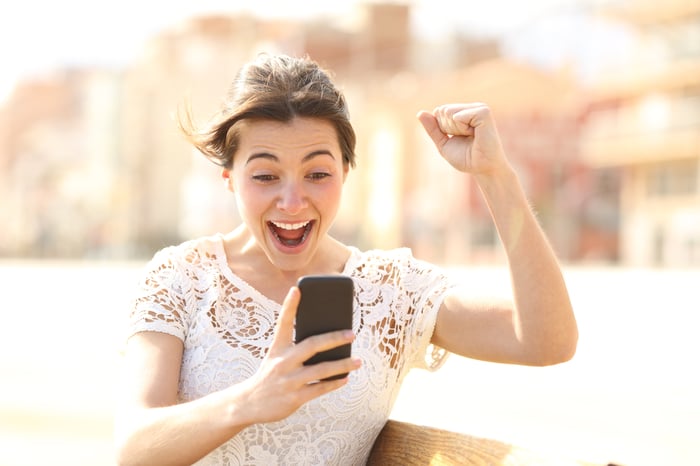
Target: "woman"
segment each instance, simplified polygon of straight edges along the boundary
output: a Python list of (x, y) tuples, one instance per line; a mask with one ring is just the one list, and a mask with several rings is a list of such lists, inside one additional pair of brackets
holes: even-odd
[[(181, 125), (194, 146), (222, 168), (223, 180), (236, 199), (243, 223), (230, 233), (201, 238), (162, 250), (151, 260), (131, 314), (130, 337), (126, 345), (124, 382), (116, 429), (119, 464), (364, 464), (375, 439), (389, 415), (402, 381), (409, 369), (422, 363), (430, 343), (462, 356), (497, 362), (533, 365), (557, 364), (574, 356), (578, 330), (559, 266), (529, 207), (517, 177), (505, 157), (489, 109), (482, 104), (446, 105), (417, 116), (442, 156), (458, 170), (471, 174), (481, 189), (508, 255), (515, 303), (476, 301), (470, 285), (454, 286), (437, 267), (415, 259), (407, 249), (362, 252), (328, 235), (339, 206), (344, 181), (355, 162), (355, 139), (343, 96), (312, 60), (263, 55), (242, 69), (221, 112), (205, 130), (197, 131), (187, 117)], [(331, 332), (293, 344), (294, 319), (301, 292), (294, 286), (300, 275), (339, 274), (350, 276), (355, 283), (353, 331)], [(315, 353), (352, 342), (352, 358), (309, 366), (302, 363)], [(312, 382), (345, 372), (348, 377), (316, 383)]]

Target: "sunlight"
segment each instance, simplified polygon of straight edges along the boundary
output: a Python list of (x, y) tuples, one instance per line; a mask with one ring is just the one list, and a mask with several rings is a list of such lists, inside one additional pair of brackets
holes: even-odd
[(397, 212), (399, 207), (398, 190), (399, 175), (397, 174), (399, 147), (399, 143), (394, 132), (384, 128), (380, 128), (374, 134), (371, 140), (370, 151), (372, 155), (370, 159), (372, 164), (371, 171), (371, 181), (366, 186), (369, 191), (369, 216), (380, 243), (388, 243), (394, 240), (396, 235), (395, 229)]

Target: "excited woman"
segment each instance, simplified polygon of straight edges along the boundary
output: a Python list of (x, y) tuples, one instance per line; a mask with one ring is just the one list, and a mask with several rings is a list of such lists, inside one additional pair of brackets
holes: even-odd
[[(425, 364), (431, 344), (460, 355), (481, 360), (530, 365), (552, 365), (572, 358), (577, 344), (577, 327), (559, 265), (532, 213), (516, 175), (505, 156), (490, 111), (484, 104), (450, 104), (417, 116), (440, 154), (456, 169), (471, 175), (484, 195), (509, 260), (514, 302), (479, 301), (471, 284), (453, 284), (437, 266), (415, 259), (408, 249), (360, 251), (333, 238), (328, 233), (339, 209), (344, 182), (355, 163), (355, 137), (344, 98), (319, 66), (309, 59), (264, 55), (242, 68), (220, 113), (204, 128), (195, 128), (188, 117), (181, 120), (182, 129), (197, 149), (221, 167), (223, 179), (235, 198), (243, 222), (231, 232), (196, 239), (158, 251), (148, 266), (131, 310), (116, 428), (117, 452), (119, 464), (251, 464), (364, 465), (374, 441), (389, 416), (402, 381), (411, 368)], [(294, 318), (301, 294), (295, 285), (299, 276), (341, 273), (354, 282), (353, 331), (329, 332), (294, 344)], [(318, 352), (352, 342), (351, 358), (311, 365), (302, 363)], [(330, 376), (346, 373), (346, 378), (317, 382)]]

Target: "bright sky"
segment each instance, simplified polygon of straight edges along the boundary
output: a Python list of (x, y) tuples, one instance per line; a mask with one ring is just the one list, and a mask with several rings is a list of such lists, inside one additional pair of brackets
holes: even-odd
[[(0, 9), (0, 38), (2, 62), (0, 69), (0, 102), (20, 77), (76, 64), (124, 65), (138, 55), (140, 48), (149, 37), (196, 14), (215, 12), (235, 12), (246, 11), (262, 16), (304, 18), (316, 15), (325, 15), (336, 19), (342, 18), (358, 3), (367, 0), (306, 0), (302, 3), (285, 0), (173, 0), (166, 2), (153, 2), (146, 0), (123, 0), (119, 2), (98, 2), (91, 0), (20, 0), (16, 2), (4, 2)], [(479, 34), (514, 34), (525, 24), (530, 24), (545, 11), (566, 11), (588, 0), (407, 0), (414, 4), (414, 22), (417, 30), (433, 37), (459, 29), (463, 32)], [(557, 35), (556, 40), (531, 35), (511, 41), (511, 51), (516, 55), (542, 55), (545, 51), (550, 57), (541, 56), (540, 60), (553, 59), (585, 40), (572, 35), (576, 28), (569, 25), (550, 32)], [(537, 45), (541, 40), (547, 43), (546, 49)]]

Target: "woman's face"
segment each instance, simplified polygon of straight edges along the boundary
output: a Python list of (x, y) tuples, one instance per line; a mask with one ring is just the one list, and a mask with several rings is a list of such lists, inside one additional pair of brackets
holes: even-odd
[(310, 263), (332, 224), (339, 208), (343, 184), (348, 168), (344, 165), (336, 131), (332, 123), (321, 119), (296, 117), (291, 122), (280, 122), (272, 120), (245, 120), (238, 123), (239, 146), (234, 156), (232, 171), (224, 170), (223, 176), (228, 179), (229, 188), (235, 193), (238, 207), (241, 217), (272, 264), (285, 271), (299, 270)]

